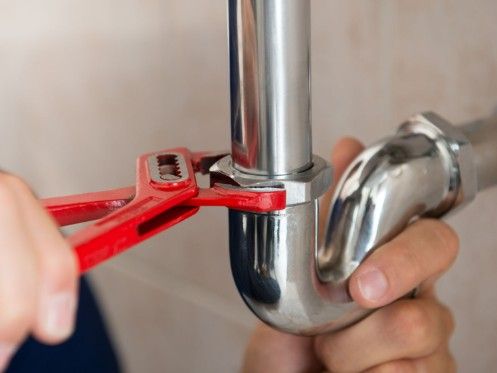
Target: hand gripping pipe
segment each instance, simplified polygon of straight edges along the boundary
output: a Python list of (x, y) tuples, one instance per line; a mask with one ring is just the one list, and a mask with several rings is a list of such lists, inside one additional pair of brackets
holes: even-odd
[(368, 313), (352, 302), (347, 290), (347, 280), (367, 254), (397, 234), (411, 221), (420, 216), (441, 216), (454, 208), (472, 200), (477, 191), (497, 184), (497, 117), (456, 127), (433, 113), (424, 113), (413, 117), (401, 126), (397, 134), (366, 149), (349, 167), (336, 190), (325, 233), (324, 244), (318, 248), (318, 199), (331, 185), (331, 169), (327, 162), (312, 154), (310, 112), (310, 0), (229, 0), (229, 45), (230, 55), (232, 156), (224, 158), (211, 168), (211, 177), (215, 181), (253, 187), (277, 185), (286, 188), (287, 207), (282, 212), (256, 213), (229, 210), (229, 237), (231, 266), (236, 285), (245, 303), (262, 320), (278, 329), (296, 334), (311, 335), (344, 327), (364, 317)]

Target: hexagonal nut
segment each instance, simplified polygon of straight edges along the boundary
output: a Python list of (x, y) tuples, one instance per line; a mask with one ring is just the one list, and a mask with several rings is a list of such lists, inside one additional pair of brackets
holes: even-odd
[(278, 176), (263, 176), (244, 173), (234, 167), (231, 156), (224, 157), (212, 166), (210, 170), (211, 184), (220, 183), (235, 185), (247, 188), (282, 187), (286, 190), (286, 205), (290, 206), (309, 202), (322, 196), (331, 185), (332, 177), (331, 167), (329, 163), (319, 156), (313, 155), (313, 166), (307, 170), (294, 174)]
[(464, 205), (474, 199), (478, 190), (476, 169), (474, 163), (474, 157), (473, 148), (469, 140), (462, 130), (452, 124), (434, 112), (423, 112), (412, 117), (400, 127), (399, 133), (421, 133), (438, 143), (442, 143), (451, 155), (454, 165), (459, 172), (455, 175), (460, 186), (454, 203), (454, 207)]

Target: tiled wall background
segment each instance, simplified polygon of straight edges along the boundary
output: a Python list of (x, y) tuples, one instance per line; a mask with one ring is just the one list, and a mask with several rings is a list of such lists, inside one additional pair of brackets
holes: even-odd
[[(225, 0), (135, 0), (0, 0), (0, 165), (25, 177), (42, 197), (125, 185), (133, 182), (135, 156), (145, 151), (183, 145), (196, 149), (222, 149), (228, 146), (228, 96)], [(355, 135), (367, 143), (392, 132), (398, 123), (416, 111), (432, 109), (457, 122), (488, 114), (497, 104), (497, 3), (493, 0), (350, 1), (313, 0), (313, 107), (315, 152), (326, 155), (340, 135)], [(94, 271), (92, 275), (105, 308), (128, 372), (236, 372), (244, 346), (254, 321), (235, 292), (228, 266), (225, 210), (205, 209), (197, 217)], [(440, 284), (440, 295), (455, 311), (458, 327), (452, 344), (462, 372), (490, 372), (497, 366), (497, 252), (496, 248), (497, 190), (482, 193), (474, 204), (449, 220), (461, 234), (462, 250), (456, 265)]]

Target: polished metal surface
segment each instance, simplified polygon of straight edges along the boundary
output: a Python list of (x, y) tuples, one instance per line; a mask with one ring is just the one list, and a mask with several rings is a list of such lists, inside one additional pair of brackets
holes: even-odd
[(477, 172), (478, 190), (482, 190), (488, 188), (497, 184), (497, 115), (467, 124), (461, 127), (462, 130), (468, 138), (472, 145), (474, 150), (474, 160)]
[(331, 183), (331, 168), (328, 162), (318, 156), (314, 155), (313, 158), (312, 167), (304, 171), (288, 175), (274, 176), (270, 178), (261, 175), (247, 174), (235, 168), (231, 156), (226, 156), (213, 165), (210, 170), (211, 183), (217, 183), (230, 184), (247, 188), (268, 187), (283, 187), (286, 191), (286, 206), (291, 206), (304, 203), (313, 202), (327, 191)]
[(347, 287), (350, 275), (371, 251), (397, 234), (413, 220), (421, 216), (439, 217), (472, 200), (477, 191), (497, 183), (497, 129), (488, 122), (456, 128), (432, 112), (414, 116), (401, 126), (397, 134), (366, 149), (349, 167), (337, 187), (326, 226), (324, 244), (318, 248), (318, 198), (330, 183), (330, 167), (312, 154), (310, 118), (309, 49), (310, 0), (229, 0), (232, 156), (223, 159), (211, 168), (213, 181), (248, 187), (284, 187), (287, 191), (287, 208), (278, 212), (259, 214), (230, 210), (229, 219), (231, 267), (236, 285), (244, 301), (260, 319), (278, 329), (297, 334), (312, 335), (345, 327), (367, 315), (371, 310), (360, 309), (350, 298)]
[(229, 36), (232, 154), (237, 168), (247, 173), (266, 175), (281, 175), (293, 173), (310, 167), (312, 162), (311, 126), (310, 119), (310, 0), (229, 0)]
[(320, 281), (317, 275), (315, 256), (317, 248), (317, 215), (318, 203), (314, 202), (289, 207), (283, 211), (267, 214), (248, 214), (231, 210), (229, 215), (230, 229), (230, 256), (232, 271), (238, 289), (248, 307), (262, 320), (275, 328), (288, 332), (305, 335), (317, 334), (327, 330), (338, 328), (351, 323), (366, 313), (350, 302), (342, 287), (335, 288), (332, 284), (325, 284)]
[(368, 148), (351, 164), (337, 187), (326, 228), (324, 245), (319, 249), (317, 259), (320, 280), (343, 286), (345, 293), (348, 278), (370, 252), (396, 235), (412, 220), (421, 216), (439, 217), (456, 207), (471, 201), (476, 195), (476, 170), (474, 166), (472, 146), (460, 130), (433, 113), (426, 113), (415, 116), (401, 126), (397, 134), (393, 137)]
[(258, 214), (229, 210), (230, 254), (234, 279), (244, 300), (259, 318), (279, 329), (304, 333), (314, 327), (315, 316), (306, 312), (320, 312), (320, 319), (326, 322), (329, 318), (326, 307), (319, 310), (316, 302), (323, 303), (313, 289), (313, 283), (319, 284), (313, 266), (318, 234), (316, 221), (318, 217), (317, 198), (330, 186), (331, 172), (329, 165), (322, 158), (312, 156), (310, 109), (310, 0), (229, 0), (229, 33), (230, 45), (232, 158), (223, 159), (210, 171), (214, 180), (250, 187), (280, 184), (287, 190), (287, 208), (276, 213)]
[(248, 214), (230, 211), (230, 252), (232, 269), (237, 286), (246, 303), (258, 317), (278, 329), (298, 334), (311, 335), (342, 328), (360, 319), (372, 311), (361, 309), (353, 302), (348, 293), (348, 278), (370, 252), (397, 234), (411, 221), (420, 216), (441, 216), (454, 208), (472, 200), (476, 193), (476, 177), (471, 144), (461, 131), (433, 113), (425, 113), (413, 117), (401, 126), (397, 134), (366, 149), (349, 167), (337, 188), (326, 227), (324, 245), (317, 247), (317, 203), (297, 205), (280, 212), (268, 214)]

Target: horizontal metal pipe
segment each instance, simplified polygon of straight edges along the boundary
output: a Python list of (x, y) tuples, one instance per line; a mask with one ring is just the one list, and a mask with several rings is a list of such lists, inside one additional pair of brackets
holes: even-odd
[(476, 168), (477, 178), (478, 190), (482, 190), (497, 184), (497, 115), (492, 117), (471, 122), (460, 127), (469, 140), (473, 148), (474, 162)]
[(283, 175), (297, 172), (310, 167), (312, 162), (312, 154), (310, 110), (310, 0), (229, 0), (229, 33), (232, 154), (236, 168), (250, 174), (269, 175)]

